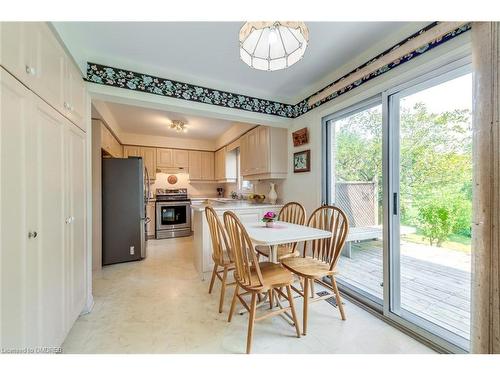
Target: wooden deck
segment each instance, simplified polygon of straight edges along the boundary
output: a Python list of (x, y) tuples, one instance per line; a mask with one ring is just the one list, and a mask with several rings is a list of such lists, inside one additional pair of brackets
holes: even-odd
[[(468, 255), (445, 249), (432, 248), (426, 245), (402, 244), (401, 265), (401, 307), (466, 339), (470, 339), (470, 288), (471, 276), (466, 264), (470, 261)], [(352, 253), (351, 258), (342, 256), (339, 261), (339, 279), (365, 291), (381, 299), (383, 298), (382, 242), (378, 240), (352, 243)], [(433, 262), (431, 256), (425, 260), (414, 256), (415, 247), (421, 247), (422, 252), (439, 253), (440, 261)], [(446, 262), (447, 253), (452, 258), (462, 260), (463, 267), (457, 266), (456, 262)]]

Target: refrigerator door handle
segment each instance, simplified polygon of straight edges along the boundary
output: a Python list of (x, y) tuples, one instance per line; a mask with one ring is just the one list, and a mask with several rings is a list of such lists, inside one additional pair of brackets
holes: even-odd
[(145, 198), (145, 202), (146, 204), (149, 203), (150, 191), (150, 182), (149, 173), (147, 167), (144, 167), (145, 171), (146, 185), (145, 194), (146, 194)]
[(140, 251), (141, 259), (147, 258), (146, 257), (146, 247), (145, 228), (145, 221), (146, 220), (142, 219), (140, 221), (140, 235), (141, 247)]

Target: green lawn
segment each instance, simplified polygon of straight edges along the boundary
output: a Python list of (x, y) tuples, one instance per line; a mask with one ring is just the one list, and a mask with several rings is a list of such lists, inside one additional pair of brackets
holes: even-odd
[[(443, 242), (442, 247), (459, 251), (470, 253), (471, 249), (471, 239), (470, 237), (454, 234), (452, 234), (447, 241)], [(425, 239), (423, 235), (419, 233), (418, 229), (416, 234), (408, 234), (401, 237), (406, 241), (413, 243), (429, 245), (429, 240)]]

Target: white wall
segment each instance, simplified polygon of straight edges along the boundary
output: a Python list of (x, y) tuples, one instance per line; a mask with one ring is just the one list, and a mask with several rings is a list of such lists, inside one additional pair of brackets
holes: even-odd
[[(289, 130), (289, 173), (283, 187), (285, 201), (296, 200), (304, 204), (308, 213), (320, 205), (321, 201), (321, 177), (322, 155), (321, 130), (322, 118), (389, 89), (449, 62), (456, 60), (470, 53), (471, 48), (470, 41), (470, 32), (468, 32), (402, 65), (327, 103), (295, 119)], [(311, 149), (311, 172), (294, 174), (292, 162), (293, 152)], [(294, 148), (291, 137), (291, 132), (305, 127), (309, 129), (309, 144)]]

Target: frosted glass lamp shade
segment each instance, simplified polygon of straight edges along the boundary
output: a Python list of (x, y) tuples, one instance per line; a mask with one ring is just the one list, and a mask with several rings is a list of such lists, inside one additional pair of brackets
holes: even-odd
[(271, 71), (283, 69), (287, 68), (299, 61), (304, 55), (308, 43), (309, 33), (307, 26), (303, 22), (287, 21), (275, 21), (271, 22), (246, 22), (240, 30), (240, 57), (246, 64), (255, 69)]

